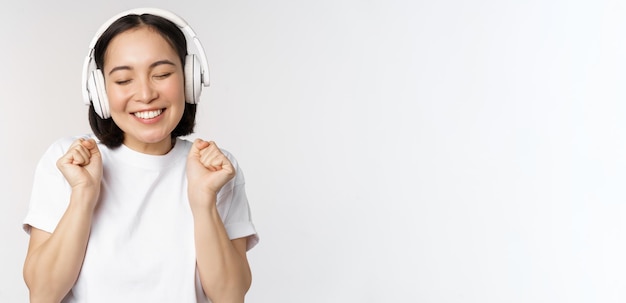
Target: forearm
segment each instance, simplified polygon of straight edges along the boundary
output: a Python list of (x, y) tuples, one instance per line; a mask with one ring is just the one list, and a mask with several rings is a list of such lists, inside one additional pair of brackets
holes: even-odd
[(31, 302), (58, 302), (67, 294), (74, 284), (79, 274), (83, 261), (89, 237), (93, 210), (92, 204), (83, 202), (90, 197), (82, 191), (76, 191), (71, 194), (70, 203), (55, 230), (46, 241), (34, 248), (25, 261), (24, 270), (24, 279), (30, 290)]
[(251, 275), (247, 259), (238, 252), (228, 236), (215, 205), (216, 195), (210, 195), (205, 199), (213, 199), (207, 204), (211, 206), (197, 207), (193, 210), (197, 263), (201, 281), (205, 294), (215, 303), (231, 302), (243, 302), (245, 295), (251, 285)]

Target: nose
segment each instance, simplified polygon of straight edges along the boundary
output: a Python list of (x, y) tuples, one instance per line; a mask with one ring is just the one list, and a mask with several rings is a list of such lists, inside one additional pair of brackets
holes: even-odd
[(158, 95), (157, 91), (153, 86), (153, 85), (149, 79), (144, 79), (141, 81), (139, 81), (137, 89), (135, 96), (136, 101), (145, 103), (149, 103), (156, 99)]

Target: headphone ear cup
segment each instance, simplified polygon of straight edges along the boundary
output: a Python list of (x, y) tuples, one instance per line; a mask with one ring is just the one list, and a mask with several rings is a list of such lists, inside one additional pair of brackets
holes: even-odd
[(186, 56), (184, 72), (185, 80), (185, 94), (186, 102), (192, 104), (197, 104), (199, 101), (202, 89), (201, 78), (201, 65), (198, 58), (195, 55), (191, 54)]
[(101, 70), (97, 69), (92, 71), (90, 76), (88, 80), (88, 87), (89, 93), (94, 109), (99, 116), (104, 119), (110, 118), (109, 103), (108, 98), (106, 92), (104, 78)]

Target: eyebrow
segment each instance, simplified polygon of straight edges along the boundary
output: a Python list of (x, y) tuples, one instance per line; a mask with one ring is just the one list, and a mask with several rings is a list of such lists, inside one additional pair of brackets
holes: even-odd
[[(175, 66), (175, 65), (172, 61), (168, 60), (160, 60), (151, 64), (149, 67), (151, 69), (157, 66), (162, 65), (170, 65)], [(123, 66), (117, 66), (112, 69), (111, 70), (108, 74), (110, 75), (114, 72), (120, 70), (131, 70), (133, 69), (129, 66), (125, 65)]]

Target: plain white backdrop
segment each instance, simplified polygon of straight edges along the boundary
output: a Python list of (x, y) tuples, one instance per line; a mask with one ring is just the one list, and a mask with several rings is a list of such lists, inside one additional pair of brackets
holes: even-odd
[(116, 13), (133, 7), (154, 6), (171, 10), (189, 22), (206, 48), (213, 84), (202, 93), (195, 137), (211, 139), (236, 155), (246, 174), (248, 194), (261, 243), (249, 253), (254, 279), (247, 302), (626, 302), (626, 65), (626, 4), (622, 1), (540, 1), (486, 0), (402, 1), (398, 0), (234, 1), (93, 1), (16, 1), (0, 10), (1, 68), (0, 126), (2, 171), (0, 189), (0, 302), (27, 302), (27, 290), (20, 275), (28, 239), (20, 224), (26, 213), (35, 164), (49, 144), (60, 137), (90, 132), (80, 90), (81, 67), (92, 37), (101, 24)]

